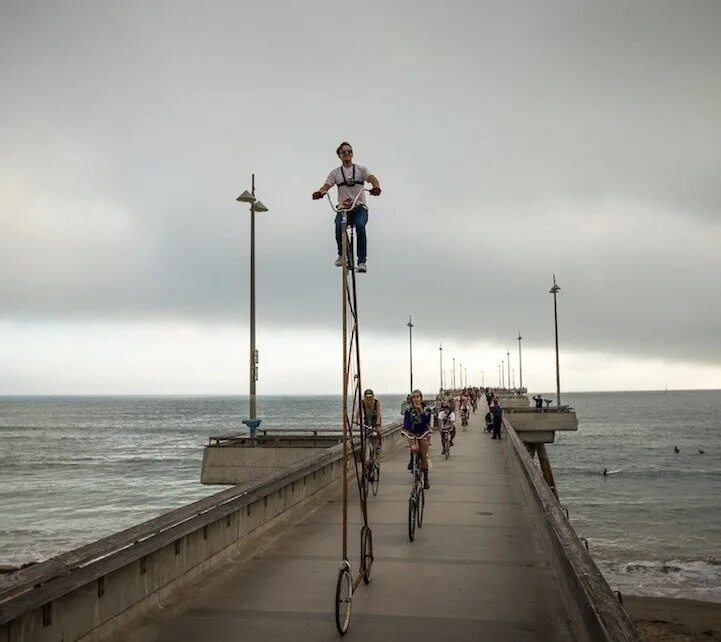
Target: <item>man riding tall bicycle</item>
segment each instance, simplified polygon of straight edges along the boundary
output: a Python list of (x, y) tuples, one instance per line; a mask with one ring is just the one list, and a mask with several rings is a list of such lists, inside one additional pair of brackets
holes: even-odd
[(418, 390), (414, 390), (411, 394), (411, 406), (405, 411), (403, 433), (408, 439), (411, 452), (411, 458), (408, 466), (408, 470), (413, 470), (413, 456), (416, 451), (420, 459), (420, 463), (424, 481), (423, 489), (430, 489), (429, 477), (428, 450), (430, 445), (431, 425), (431, 412), (423, 404), (422, 393)]
[[(336, 184), (338, 188), (338, 203), (340, 207), (349, 207), (354, 204), (354, 208), (347, 212), (347, 225), (356, 227), (357, 237), (357, 254), (358, 262), (357, 271), (361, 273), (366, 272), (367, 247), (366, 226), (368, 218), (368, 209), (365, 199), (364, 183), (368, 182), (372, 185), (371, 194), (377, 196), (381, 194), (381, 188), (378, 180), (365, 166), (353, 164), (353, 149), (349, 142), (344, 142), (339, 145), (336, 152), (343, 165), (330, 172), (323, 186), (311, 195), (314, 200), (320, 199)], [(335, 221), (338, 256), (335, 264), (338, 268), (342, 266), (342, 215), (338, 212)]]

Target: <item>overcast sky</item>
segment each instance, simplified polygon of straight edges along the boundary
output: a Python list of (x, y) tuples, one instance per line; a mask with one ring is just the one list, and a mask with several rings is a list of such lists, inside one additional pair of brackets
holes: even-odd
[(370, 1), (356, 6), (335, 2), (43, 2), (3, 0), (0, 14), (0, 393), (242, 393), (247, 390), (248, 212), (234, 200), (256, 172), (257, 193), (270, 210), (257, 225), (260, 392), (335, 392), (339, 387), (339, 285), (330, 208), (309, 198), (336, 164), (335, 147), (344, 139), (381, 182), (383, 194), (370, 202), (368, 273), (359, 281), (365, 380), (381, 391), (401, 391), (407, 387), (407, 316), (414, 314), (417, 382), (427, 388), (438, 387), (438, 343), (469, 368), (469, 380), (495, 379), (508, 345), (515, 369), (518, 329), (524, 335), (524, 383), (532, 389), (554, 389), (552, 275), (558, 277), (563, 388), (574, 390), (721, 387), (721, 1), (588, 2)]

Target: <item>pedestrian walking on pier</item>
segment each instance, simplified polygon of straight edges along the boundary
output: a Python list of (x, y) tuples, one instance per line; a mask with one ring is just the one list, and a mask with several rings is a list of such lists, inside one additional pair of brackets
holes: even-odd
[(495, 398), (490, 408), (493, 419), (493, 430), (492, 439), (501, 439), (502, 412), (502, 408)]

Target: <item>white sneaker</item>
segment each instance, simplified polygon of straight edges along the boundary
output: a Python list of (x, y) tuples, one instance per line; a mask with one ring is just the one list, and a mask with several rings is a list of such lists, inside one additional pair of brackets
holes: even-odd
[(366, 263), (364, 262), (360, 263), (358, 265), (357, 271), (360, 273), (366, 273), (367, 271)]
[(335, 262), (335, 266), (338, 267), (342, 267), (343, 264), (342, 257), (339, 256)]

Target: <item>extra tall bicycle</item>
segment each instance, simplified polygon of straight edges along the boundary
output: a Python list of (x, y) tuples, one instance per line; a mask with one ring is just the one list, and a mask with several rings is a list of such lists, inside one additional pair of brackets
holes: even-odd
[[(338, 572), (335, 607), (336, 624), (338, 632), (343, 635), (348, 631), (351, 617), (353, 593), (362, 580), (367, 584), (370, 580), (370, 574), (373, 561), (372, 533), (368, 523), (367, 504), (368, 486), (366, 461), (369, 438), (364, 429), (364, 410), (362, 401), (361, 366), (359, 343), (356, 273), (354, 258), (354, 226), (348, 224), (348, 214), (356, 205), (362, 189), (350, 204), (334, 206), (328, 195), (332, 210), (342, 216), (342, 269), (342, 348), (343, 352), (342, 399), (343, 451), (342, 494), (342, 559)], [(354, 464), (359, 493), (362, 522), (360, 537), (360, 562), (357, 575), (353, 576), (348, 555), (348, 474), (350, 453)], [(358, 428), (354, 435), (354, 427)]]

